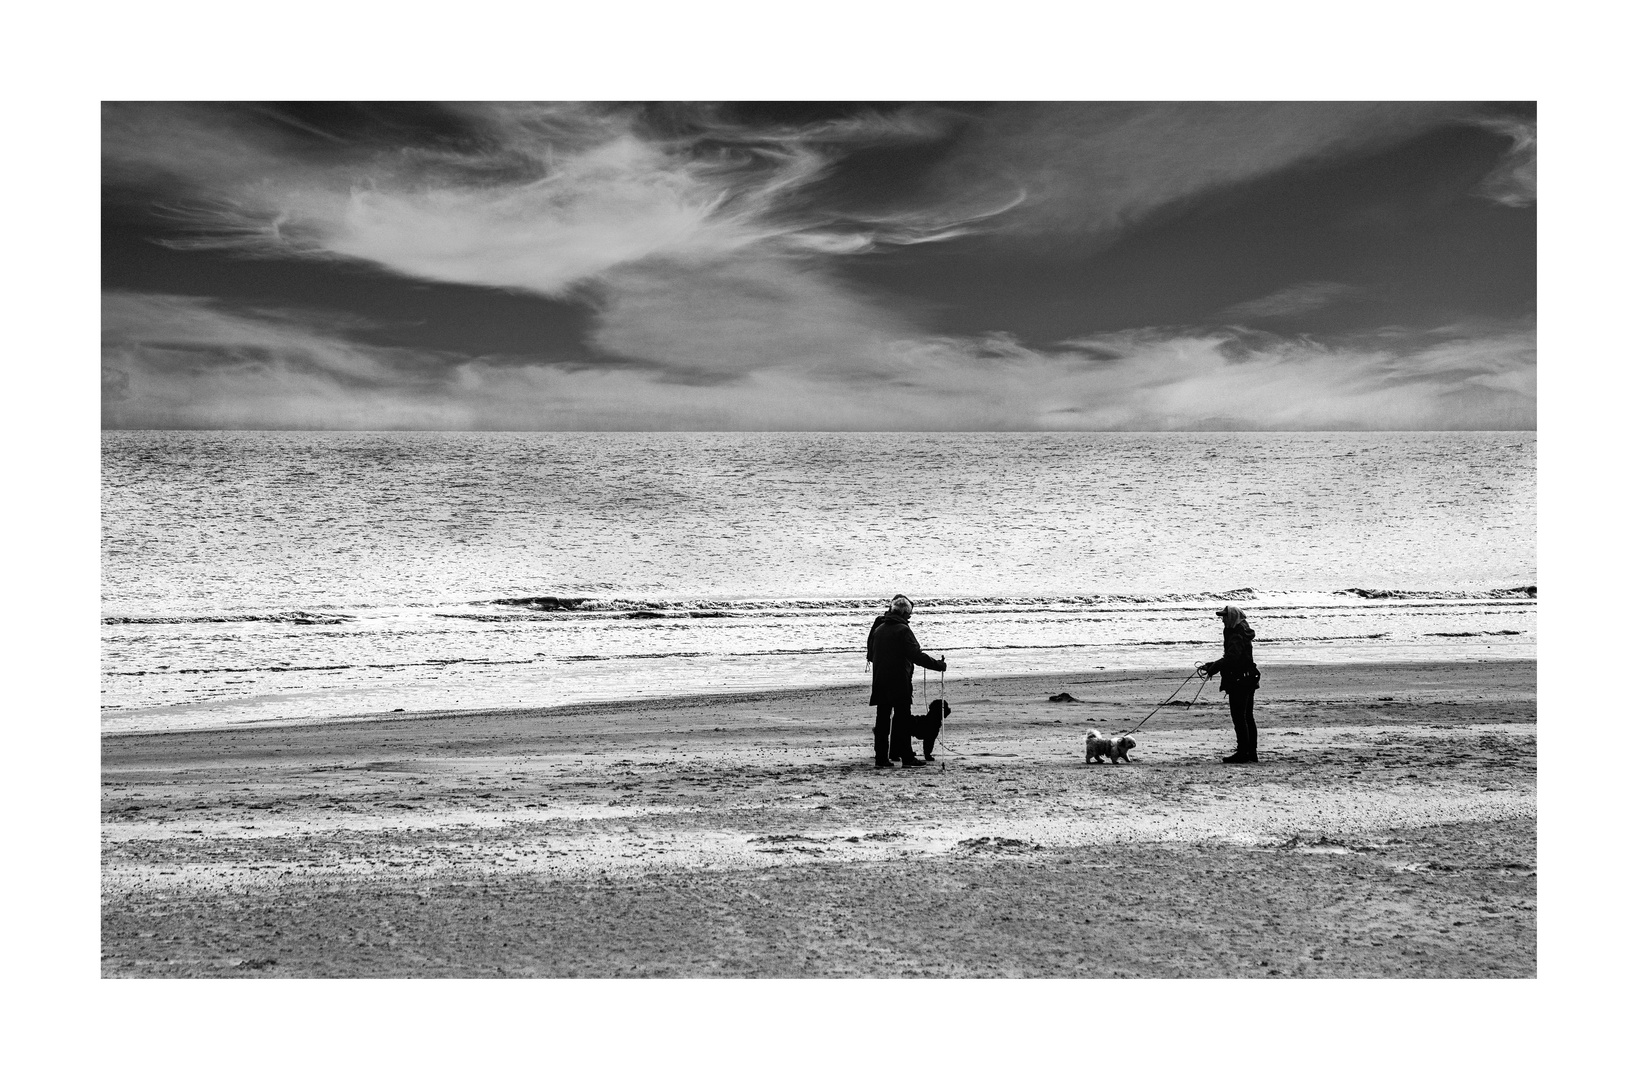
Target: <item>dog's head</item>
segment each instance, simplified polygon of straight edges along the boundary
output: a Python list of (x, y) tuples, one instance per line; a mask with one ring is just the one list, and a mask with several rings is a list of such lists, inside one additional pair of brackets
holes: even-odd
[(1122, 736), (1115, 744), (1115, 748), (1117, 752), (1123, 752), (1136, 747), (1135, 739), (1129, 736)]
[(950, 714), (951, 709), (947, 702), (943, 699), (933, 699), (929, 705), (928, 715), (941, 720)]

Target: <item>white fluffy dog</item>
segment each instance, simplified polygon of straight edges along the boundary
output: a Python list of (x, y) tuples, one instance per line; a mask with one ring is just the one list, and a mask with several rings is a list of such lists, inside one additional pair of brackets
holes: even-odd
[(1130, 764), (1130, 759), (1127, 755), (1128, 751), (1136, 746), (1135, 740), (1128, 736), (1123, 736), (1118, 739), (1104, 737), (1096, 729), (1088, 729), (1085, 740), (1085, 763), (1092, 763), (1096, 758), (1101, 764), (1103, 757), (1108, 757), (1112, 764), (1125, 759)]

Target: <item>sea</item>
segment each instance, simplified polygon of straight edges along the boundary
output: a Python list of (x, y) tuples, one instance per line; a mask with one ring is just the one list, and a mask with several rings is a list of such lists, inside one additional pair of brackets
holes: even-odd
[(1536, 437), (1531, 432), (1161, 433), (644, 433), (112, 431), (101, 436), (102, 730), (109, 733), (393, 716), (396, 711), (520, 708), (869, 682), (863, 644), (872, 619), (901, 591), (917, 603), (912, 625), (926, 651), (947, 657), (949, 694), (968, 678), (1128, 669), (1167, 674), (1220, 655), (1219, 607), (1240, 605), (1255, 629), (1259, 665), (1534, 658), (1537, 646)]

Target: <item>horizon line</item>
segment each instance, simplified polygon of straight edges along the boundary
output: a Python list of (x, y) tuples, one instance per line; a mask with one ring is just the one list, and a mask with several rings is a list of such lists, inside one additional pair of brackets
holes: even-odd
[(596, 434), (609, 433), (690, 434), (1043, 434), (1064, 435), (1087, 434), (1271, 434), (1464, 433), (1537, 433), (1537, 426), (1490, 428), (1473, 427), (1351, 428), (1262, 428), (1240, 427), (1141, 428), (726, 428), (610, 427), (564, 428), (496, 428), (480, 427), (458, 428), (402, 427), (359, 428), (343, 427), (227, 427), (205, 426), (146, 427), (103, 427), (98, 428), (102, 433), (121, 432), (193, 431), (200, 432), (416, 433)]

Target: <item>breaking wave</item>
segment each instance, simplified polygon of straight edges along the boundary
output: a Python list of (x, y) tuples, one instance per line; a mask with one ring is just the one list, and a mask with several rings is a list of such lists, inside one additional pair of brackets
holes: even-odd
[(1470, 599), (1478, 600), (1491, 599), (1537, 599), (1537, 585), (1482, 590), (1406, 590), (1353, 588), (1335, 591), (1336, 596), (1354, 596), (1364, 599), (1380, 600), (1399, 599)]
[[(1358, 601), (1533, 601), (1538, 597), (1536, 585), (1470, 590), (1420, 590), (1352, 588), (1315, 593), (1245, 588), (1218, 592), (1039, 596), (930, 597), (917, 600), (918, 612), (1078, 611), (1173, 606), (1183, 607), (1227, 603), (1306, 604)], [(674, 617), (725, 618), (748, 615), (860, 612), (875, 612), (886, 608), (885, 598), (804, 599), (668, 600), (642, 598), (546, 595), (500, 598), (483, 605), (519, 609), (518, 614), (599, 614), (637, 619)], [(478, 613), (445, 613), (445, 617), (496, 620), (513, 616)]]
[[(361, 617), (388, 612), (476, 622), (505, 623), (521, 619), (595, 617), (637, 620), (680, 619), (791, 618), (856, 614), (866, 618), (885, 609), (885, 598), (660, 599), (639, 597), (542, 595), (501, 598), (433, 608), (355, 609), (354, 613), (298, 610), (196, 614), (156, 614), (105, 616), (100, 621), (107, 626), (271, 624), (298, 626), (336, 626), (356, 623)], [(1531, 604), (1538, 598), (1536, 585), (1470, 590), (1420, 590), (1357, 588), (1323, 591), (1236, 589), (1217, 592), (931, 597), (916, 601), (921, 614), (1008, 614), (1113, 612), (1168, 608), (1189, 609), (1232, 603), (1265, 605), (1269, 608), (1324, 607), (1379, 603), (1399, 605), (1497, 602)]]
[(162, 625), (252, 623), (275, 623), (297, 625), (336, 625), (352, 621), (355, 617), (351, 615), (295, 611), (273, 613), (251, 613), (184, 616), (131, 616), (105, 617), (101, 620), (104, 625)]

